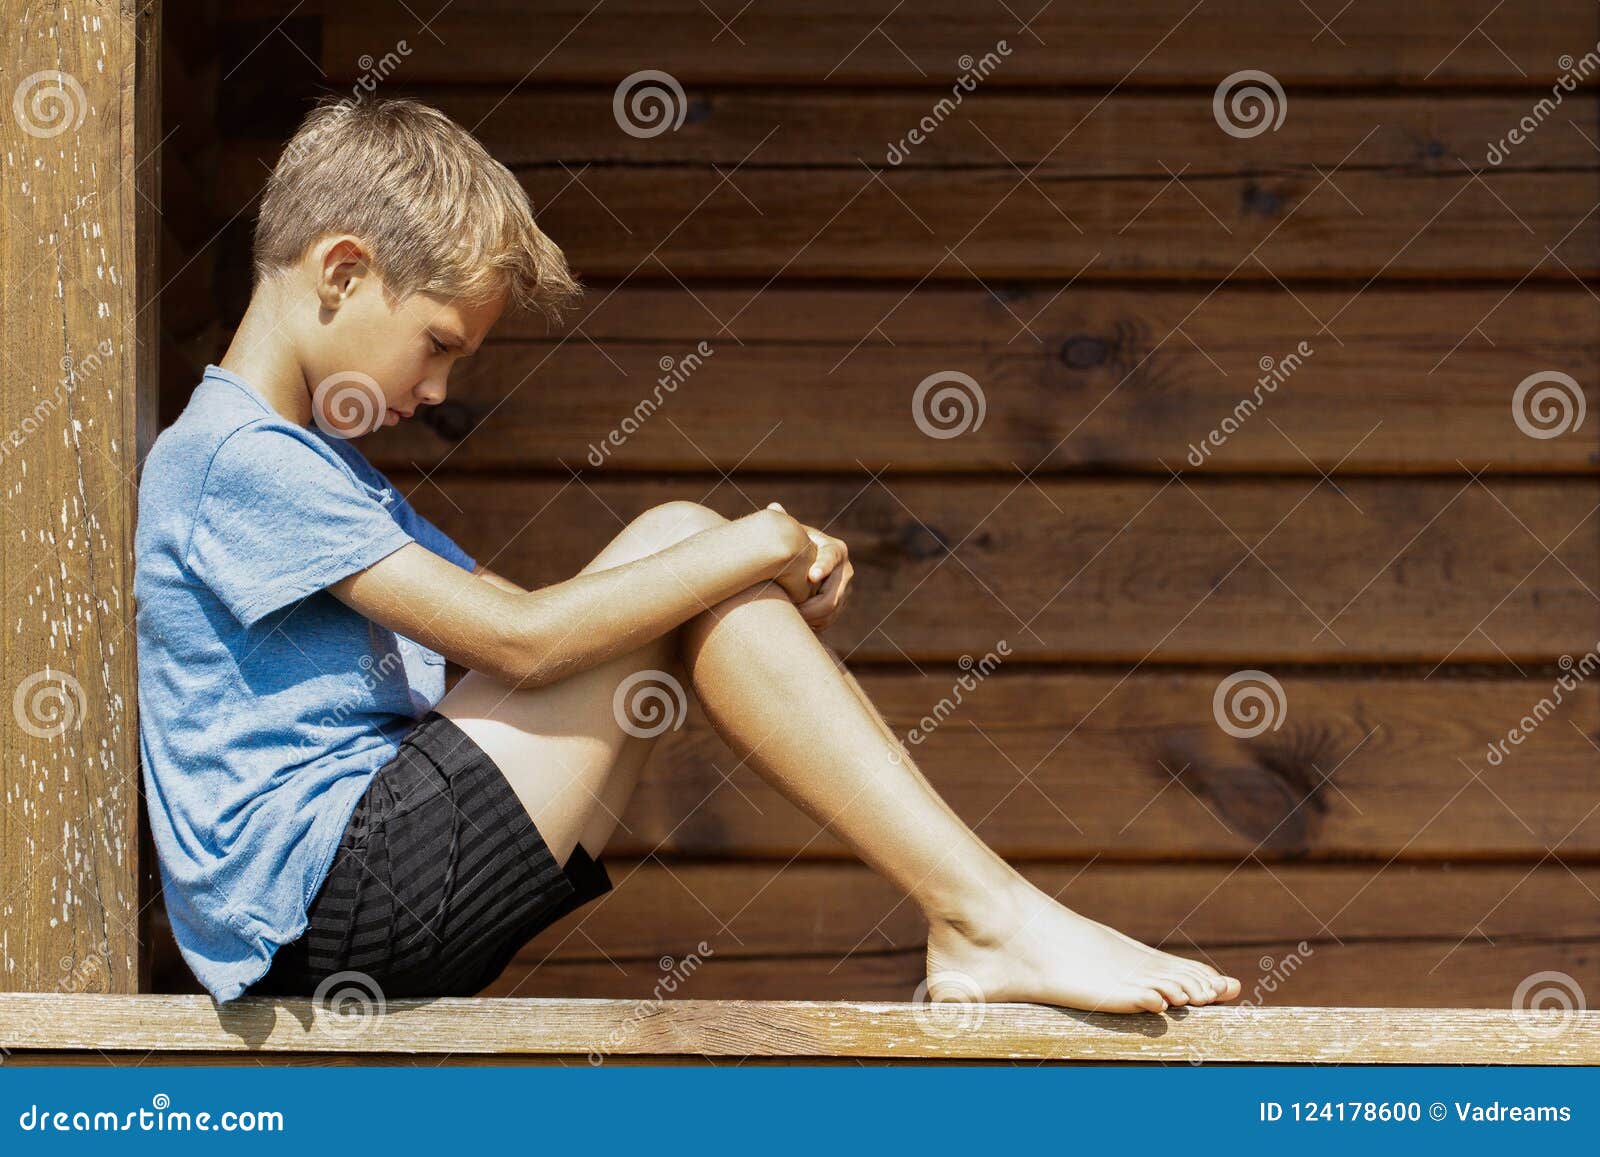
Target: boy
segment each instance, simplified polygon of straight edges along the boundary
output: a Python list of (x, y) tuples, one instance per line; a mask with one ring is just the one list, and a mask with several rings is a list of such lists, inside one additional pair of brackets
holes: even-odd
[[(936, 795), (836, 654), (816, 638), (844, 605), (852, 572), (844, 542), (793, 520), (778, 504), (731, 521), (694, 502), (670, 501), (635, 518), (572, 579), (532, 592), (493, 573), (413, 510), (348, 440), (444, 400), (451, 368), (476, 351), (507, 305), (556, 316), (582, 292), (511, 174), (444, 114), (409, 100), (314, 108), (284, 152), (264, 193), (255, 240), (253, 298), (223, 359), (209, 369), (177, 422), (159, 436), (144, 466), (136, 542), (141, 745), (147, 795), (172, 926), (186, 962), (219, 1003), (249, 993), (310, 994), (353, 972), (388, 996), (472, 995), (494, 979), (521, 945), (555, 919), (611, 889), (600, 855), (660, 730), (636, 724), (623, 700), (642, 680), (695, 693), (724, 740), (779, 790), (915, 899), (930, 920), (928, 998), (1036, 1001), (1127, 1013), (1235, 997), (1240, 984), (1204, 964), (1158, 952), (1053, 902), (1002, 861)], [(445, 657), (469, 672), (444, 696)]]

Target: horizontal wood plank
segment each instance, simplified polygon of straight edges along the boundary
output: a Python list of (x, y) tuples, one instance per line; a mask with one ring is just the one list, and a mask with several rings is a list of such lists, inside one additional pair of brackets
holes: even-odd
[[(1600, 934), (1600, 869), (1503, 865), (1177, 865), (1138, 867), (1097, 863), (1086, 865), (1023, 865), (1025, 876), (1075, 910), (1180, 955), (1201, 959), (1240, 979), (1250, 1005), (1440, 1005), (1504, 1008), (1517, 1006), (1519, 986), (1538, 974), (1581, 1006)], [(662, 994), (701, 998), (909, 999), (924, 975), (926, 926), (913, 906), (862, 865), (769, 864), (712, 865), (611, 862), (616, 890), (533, 940), (488, 991), (489, 995), (651, 998)]]
[[(384, 1054), (273, 1051), (270, 1062), (274, 1067), (295, 1066), (318, 1067), (369, 1066), (379, 1062), (386, 1067), (536, 1067), (585, 1066), (593, 1064), (588, 1054), (545, 1053), (541, 1054), (464, 1054), (447, 1052)], [(260, 1066), (263, 1060), (256, 1052), (175, 1052), (160, 1050), (116, 1051), (98, 1049), (77, 1051), (23, 1050), (10, 1052), (6, 1059), (7, 1066), (91, 1067)], [(804, 1064), (811, 1066), (892, 1066), (940, 1064), (933, 1058), (741, 1057), (740, 1067)], [(689, 1066), (709, 1063), (701, 1056), (631, 1054), (606, 1056), (602, 1062), (608, 1066)], [(1029, 1065), (1127, 1065), (1139, 1062), (1049, 1060), (1026, 1062), (965, 1057), (958, 1062), (964, 1066)]]
[[(1204, 960), (1241, 980), (1241, 1002), (1258, 1007), (1347, 1005), (1509, 1008), (1539, 1003), (1526, 994), (1538, 987), (1583, 1003), (1600, 933), (1600, 870), (1592, 865), (1419, 863), (1272, 864), (1242, 858), (1237, 864), (1019, 863), (1025, 877), (1078, 912), (1179, 955)], [(927, 926), (913, 905), (860, 863), (715, 863), (628, 859), (607, 851), (605, 859), (616, 888), (534, 938), (483, 995), (650, 999), (910, 999), (923, 976)], [(164, 991), (199, 992), (165, 934), (158, 939), (158, 979)]]
[[(1569, 978), (1558, 985), (1570, 1000), (1592, 999), (1596, 941), (1552, 938), (1491, 946), (1476, 937), (1441, 941), (1388, 944), (1351, 943), (1320, 948), (1285, 980), (1274, 980), (1271, 970), (1298, 950), (1299, 942), (1272, 939), (1245, 947), (1176, 945), (1172, 951), (1205, 959), (1221, 970), (1239, 977), (1258, 1008), (1367, 1006), (1400, 1008), (1442, 1005), (1494, 1010), (1510, 1008), (1519, 985), (1542, 972)], [(922, 949), (858, 953), (843, 960), (837, 957), (710, 958), (678, 992), (699, 999), (911, 1000), (927, 969)], [(522, 962), (515, 962), (482, 994), (487, 997), (586, 997), (651, 1001), (662, 976), (650, 963), (550, 961), (524, 972)]]
[(854, 594), (827, 640), (851, 659), (878, 661), (977, 659), (1005, 640), (1014, 659), (1149, 664), (1197, 662), (1255, 667), (1290, 662), (1539, 662), (1590, 651), (1597, 637), (1600, 578), (1600, 488), (1588, 482), (1414, 480), (1283, 481), (1180, 479), (1126, 481), (838, 479), (677, 479), (666, 477), (628, 482), (433, 476), (394, 472), (393, 482), (475, 557), (524, 585), (540, 586), (573, 576), (633, 517), (664, 501), (689, 498), (738, 517), (777, 499), (794, 515), (845, 540), (856, 571)]
[[(1206, 96), (978, 93), (946, 113), (920, 142), (907, 138), (927, 114), (927, 94), (715, 91), (678, 131), (641, 138), (619, 129), (610, 92), (547, 93), (423, 89), (413, 95), (442, 105), (520, 173), (546, 228), (586, 277), (888, 277), (942, 281), (1003, 278), (1200, 277), (1500, 277), (1563, 281), (1600, 268), (1600, 227), (1588, 213), (1599, 191), (1594, 98), (1586, 96), (1540, 111), (1536, 131), (1522, 133), (1529, 97), (1305, 97), (1277, 132), (1243, 139), (1221, 131)], [(218, 213), (229, 217), (258, 193), (293, 120), (271, 126), (271, 139), (231, 142), (221, 158)]]
[(1158, 1022), (1157, 1017), (1075, 1013), (1032, 1005), (946, 1006), (858, 1002), (668, 1001), (642, 1011), (634, 1001), (442, 999), (389, 1002), (381, 1012), (362, 1017), (303, 1001), (241, 1000), (219, 1009), (209, 998), (176, 996), (111, 997), (10, 994), (0, 996), (0, 1047), (55, 1049), (153, 1049), (220, 1052), (543, 1054), (641, 1054), (714, 1057), (791, 1056), (1055, 1059), (1274, 1063), (1593, 1063), (1600, 1059), (1600, 1013), (1546, 1014), (1509, 1010), (1419, 1009), (1250, 1009), (1211, 1007), (1159, 1018), (1159, 1031), (1128, 1031)]
[[(1600, 813), (1595, 813), (1592, 782), (1600, 736), (1600, 700), (1590, 686), (1552, 696), (1553, 680), (1308, 676), (1284, 676), (1285, 714), (1281, 729), (1243, 740), (1223, 732), (1212, 711), (1220, 674), (1142, 672), (1133, 676), (1001, 670), (981, 684), (957, 667), (937, 666), (923, 673), (863, 669), (857, 678), (934, 786), (1004, 856), (1029, 859), (1242, 857), (1253, 853), (1265, 859), (1540, 857), (1558, 842), (1564, 856), (1600, 856)], [(615, 854), (769, 859), (849, 857), (848, 848), (779, 796), (718, 738), (692, 695), (684, 727), (661, 736), (610, 845)], [(1551, 713), (1526, 739), (1511, 745), (1506, 733), (1534, 711)]]
[[(1528, 279), (1563, 283), (1600, 274), (1600, 222), (1590, 213), (1598, 188), (1594, 171), (1466, 173), (1341, 172), (1330, 181), (1316, 172), (1199, 174), (1191, 178), (1027, 176), (1008, 165), (985, 169), (870, 169), (863, 165), (809, 168), (698, 165), (525, 169), (518, 172), (545, 230), (558, 242), (580, 277), (661, 283), (717, 277), (770, 281), (903, 279), (911, 283), (1118, 278), (1262, 282), (1306, 278)], [(248, 203), (268, 174), (254, 157), (223, 165), (219, 208)]]
[[(1363, 862), (1359, 863), (1268, 863), (1243, 856), (1233, 863), (1126, 864), (1100, 857), (1089, 863), (1018, 862), (1018, 870), (1039, 888), (1075, 910), (1147, 943), (1181, 954), (1281, 949), (1306, 941), (1301, 956), (1329, 959), (1357, 946), (1435, 948), (1427, 969), (1435, 983), (1458, 947), (1595, 941), (1600, 935), (1600, 867), (1584, 864)], [(714, 862), (627, 858), (607, 849), (604, 856), (615, 889), (526, 945), (518, 961), (527, 968), (594, 963), (655, 982), (661, 956), (681, 963), (696, 952), (704, 962), (813, 958), (824, 972), (855, 957), (922, 949), (928, 929), (915, 906), (860, 862)], [(1276, 1003), (1297, 995), (1289, 983)]]
[[(683, 82), (833, 83), (860, 82), (910, 84), (948, 91), (965, 67), (962, 57), (980, 57), (1005, 39), (1010, 51), (985, 84), (1111, 85), (1190, 84), (1210, 87), (1236, 69), (1264, 67), (1285, 83), (1548, 86), (1563, 69), (1562, 54), (1583, 55), (1597, 40), (1595, 12), (1580, 0), (1518, 1), (1496, 7), (1459, 0), (1426, 0), (1406, 6), (1403, 31), (1389, 7), (1357, 5), (1320, 13), (1263, 0), (1155, 0), (1135, 6), (1108, 0), (1045, 6), (1035, 12), (941, 0), (899, 10), (838, 2), (761, 4), (718, 13), (691, 0), (629, 0), (595, 7), (580, 0), (464, 0), (407, 7), (382, 0), (309, 0), (292, 13), (306, 27), (304, 43), (330, 81), (349, 81), (371, 72), (375, 55), (405, 51), (399, 67), (409, 80), (510, 84), (535, 76), (543, 84), (579, 81), (611, 84), (638, 69), (667, 69)], [(281, 4), (248, 0), (229, 7), (229, 17), (264, 22), (261, 35), (286, 17)]]
[[(1155, 287), (1145, 291), (1007, 287), (997, 295), (978, 287), (729, 289), (595, 288), (574, 328), (556, 340), (536, 340), (537, 323), (509, 318), (506, 341), (492, 342), (453, 373), (446, 402), (362, 441), (363, 452), (382, 467), (518, 470), (598, 467), (611, 472), (733, 470), (952, 472), (1148, 471), (1271, 472), (1593, 472), (1600, 469), (1600, 445), (1587, 422), (1552, 437), (1530, 437), (1516, 417), (1538, 433), (1561, 428), (1557, 413), (1539, 422), (1513, 402), (1518, 384), (1532, 373), (1557, 368), (1577, 381), (1587, 411), (1600, 413), (1600, 300), (1580, 288), (1434, 291), (1388, 287), (1296, 291), (1230, 286), (1214, 294)], [(954, 371), (976, 384), (948, 383), (972, 405), (945, 410), (917, 392), (921, 381)], [(1338, 317), (1329, 336), (1315, 319)]]
[[(775, 167), (791, 169), (882, 167), (937, 170), (1026, 168), (1034, 178), (1190, 177), (1246, 173), (1385, 171), (1456, 176), (1471, 169), (1593, 172), (1600, 167), (1600, 153), (1591, 142), (1598, 101), (1590, 92), (1571, 95), (1540, 113), (1535, 130), (1508, 141), (1535, 101), (1526, 93), (1417, 92), (1368, 94), (1316, 92), (1294, 95), (1292, 110), (1277, 130), (1246, 138), (1221, 131), (1208, 93), (1148, 93), (1127, 86), (1111, 94), (981, 89), (935, 111), (936, 96), (913, 89), (722, 87), (697, 90), (690, 101), (695, 115), (671, 132), (645, 137), (619, 130), (614, 87), (504, 89), (467, 78), (466, 85), (439, 87), (409, 83), (409, 74), (398, 70), (383, 93), (436, 106), (475, 134), (498, 160), (512, 168), (550, 168), (575, 174), (586, 165), (737, 166), (752, 171)], [(224, 110), (238, 125), (219, 144), (240, 182), (252, 172), (265, 176), (305, 108), (282, 94), (265, 106)], [(229, 89), (220, 94), (224, 103), (242, 96)], [(932, 113), (938, 118), (932, 129), (920, 124)]]
[(587, 278), (685, 279), (726, 276), (756, 280), (822, 278), (959, 282), (1013, 278), (1233, 279), (1263, 282), (1299, 278), (1531, 279), (1564, 282), (1600, 274), (1600, 221), (1591, 213), (1598, 184), (1589, 172), (1409, 175), (1383, 172), (1341, 173), (1329, 184), (1319, 174), (1186, 176), (1181, 184), (1166, 178), (1023, 179), (1015, 170), (866, 170), (863, 166), (795, 172), (746, 168), (720, 173), (704, 169), (590, 168), (577, 180), (566, 171), (526, 170), (519, 174), (548, 232)]

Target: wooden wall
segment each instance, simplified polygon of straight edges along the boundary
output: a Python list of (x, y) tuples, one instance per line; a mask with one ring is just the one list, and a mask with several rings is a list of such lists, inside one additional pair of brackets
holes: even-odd
[[(566, 333), (508, 324), (423, 423), (374, 435), (362, 448), (474, 554), (529, 586), (568, 578), (632, 515), (669, 497), (702, 500), (733, 517), (773, 500), (847, 540), (858, 571), (853, 607), (828, 636), (902, 735), (954, 693), (966, 667), (1005, 640), (1011, 655), (914, 752), (930, 778), (986, 839), (1064, 901), (1133, 935), (1215, 960), (1267, 1003), (1507, 1006), (1532, 974), (1553, 970), (1600, 995), (1600, 782), (1596, 685), (1585, 682), (1501, 760), (1488, 753), (1600, 639), (1600, 469), (1595, 416), (1551, 438), (1525, 434), (1512, 411), (1517, 384), (1543, 370), (1571, 375), (1591, 410), (1600, 399), (1600, 114), (1590, 74), (1494, 165), (1487, 155), (1600, 39), (1595, 6), (1575, 0), (1353, 6), (1151, 0), (1049, 5), (1027, 25), (1005, 5), (765, 3), (715, 14), (700, 2), (311, 1), (293, 9), (247, 0), (187, 39), (188, 174), (169, 168), (168, 263), (186, 262), (164, 304), (170, 419), (243, 306), (251, 200), (312, 92), (347, 92), (378, 69), (382, 92), (438, 103), (514, 168), (592, 294)], [(671, 959), (712, 949), (680, 996), (908, 998), (920, 976), (923, 929), (913, 909), (738, 763), (695, 711), (662, 745), (608, 854), (618, 891), (533, 943), (494, 987), (496, 994), (648, 996)], [(668, 72), (684, 89), (682, 125), (652, 136), (623, 132), (612, 103), (623, 79), (644, 68)], [(1253, 137), (1222, 131), (1212, 94), (1242, 69), (1269, 72), (1285, 90), (1283, 124)], [(1227, 734), (1213, 711), (1220, 683), (1257, 668), (1283, 688), (1279, 726), (1251, 739)], [(956, 437), (930, 437), (912, 411), (919, 382), (955, 370), (976, 381), (985, 416)], [(713, 352), (600, 467), (585, 458), (702, 340)], [(1217, 449), (1190, 454), (1302, 341), (1312, 352)], [(1008, 55), (946, 118), (934, 110), (967, 65), (1004, 42)], [(887, 150), (930, 115), (936, 127), (896, 165)]]

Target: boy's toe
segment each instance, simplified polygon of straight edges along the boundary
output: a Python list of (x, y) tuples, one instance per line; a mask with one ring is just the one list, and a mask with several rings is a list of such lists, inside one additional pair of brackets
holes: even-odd
[(1219, 998), (1224, 988), (1221, 978), (1211, 973), (1202, 965), (1196, 963), (1187, 975), (1197, 987), (1200, 997), (1207, 1002)]
[(1180, 1006), (1188, 1004), (1190, 1000), (1188, 993), (1180, 982), (1174, 977), (1163, 975), (1152, 978), (1149, 983), (1154, 988), (1173, 1006)]
[(1164, 1012), (1168, 1006), (1168, 1002), (1160, 992), (1151, 987), (1136, 987), (1129, 1001), (1131, 1005), (1144, 1011), (1155, 1013)]

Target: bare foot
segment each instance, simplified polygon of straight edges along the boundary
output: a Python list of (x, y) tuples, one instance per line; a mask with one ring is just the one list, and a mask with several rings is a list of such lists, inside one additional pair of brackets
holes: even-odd
[(1242, 984), (1204, 963), (1158, 951), (1062, 905), (1023, 880), (1011, 895), (993, 898), (980, 919), (969, 926), (936, 920), (931, 923), (927, 954), (929, 1000), (972, 1001), (975, 988), (987, 1002), (1011, 1001), (1034, 1002), (1102, 1012), (1159, 1012), (1176, 1005), (1199, 1005), (1238, 997)]

